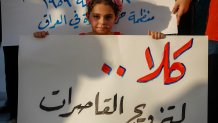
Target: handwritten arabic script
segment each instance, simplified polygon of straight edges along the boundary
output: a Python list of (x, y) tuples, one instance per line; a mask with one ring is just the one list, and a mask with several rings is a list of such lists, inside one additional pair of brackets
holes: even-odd
[[(164, 73), (164, 84), (167, 85), (177, 82), (182, 79), (185, 74), (186, 70), (186, 68), (184, 64), (180, 62), (176, 62), (171, 65), (170, 58), (170, 44), (168, 41), (165, 45), (165, 47), (163, 53), (163, 57), (162, 61), (159, 66), (156, 70), (138, 79), (137, 82), (141, 83), (145, 83), (150, 81), (157, 77), (161, 72), (163, 69)], [(174, 52), (173, 57), (174, 60), (178, 58), (180, 56), (185, 52), (190, 49), (191, 49), (193, 42), (193, 38), (177, 50)], [(148, 47), (145, 51), (145, 58), (147, 62), (148, 66), (149, 69), (151, 70), (154, 66), (154, 62), (151, 54), (150, 47)], [(110, 75), (110, 73), (112, 70), (112, 68), (108, 65), (104, 63), (102, 67), (102, 71), (107, 74)], [(118, 69), (118, 76), (120, 71), (120, 75), (123, 77), (126, 70), (124, 67), (120, 67), (123, 69)], [(172, 73), (175, 71), (179, 71), (180, 73), (180, 75), (176, 76), (172, 76)]]
[[(170, 54), (170, 43), (168, 42), (165, 46), (163, 54), (163, 57), (162, 61), (157, 69), (153, 72), (145, 76), (138, 79), (137, 82), (144, 83), (149, 81), (153, 79), (159, 75), (162, 69), (164, 70), (164, 84), (171, 84), (176, 82), (182, 79), (182, 78), (185, 74), (186, 71), (185, 66), (183, 63), (177, 62), (173, 63), (170, 67), (169, 52)], [(192, 47), (193, 41), (193, 39), (189, 39), (191, 40), (189, 41), (184, 45), (176, 51), (174, 52), (173, 57), (175, 59), (176, 59), (182, 54)], [(152, 69), (154, 65), (154, 63), (151, 55), (150, 48), (148, 47), (145, 52), (145, 57), (147, 61), (150, 70), (151, 69)], [(171, 73), (176, 70), (180, 72), (180, 75), (179, 75), (175, 77), (171, 77)]]
[[(78, 29), (80, 24), (90, 25), (86, 17), (86, 13), (77, 13), (77, 8), (73, 6), (73, 4), (71, 0), (43, 0), (45, 7), (48, 10), (52, 8), (53, 9), (59, 11), (59, 9), (64, 8), (70, 8), (64, 13), (60, 13), (60, 14), (55, 16), (51, 13), (49, 12), (44, 14), (42, 19), (39, 23), (38, 26), (38, 30), (53, 29), (54, 29), (61, 25), (66, 25), (72, 27), (74, 28), (72, 29)], [(146, 23), (155, 19), (154, 14), (153, 16), (149, 9), (148, 11), (146, 8), (140, 8), (137, 10), (133, 10), (130, 12), (124, 11), (122, 12), (117, 20), (116, 24), (117, 24), (125, 18), (126, 19), (134, 24), (141, 23)], [(79, 7), (82, 7), (84, 10), (86, 6), (85, 0), (75, 0), (75, 4)], [(134, 4), (130, 1), (132, 0), (122, 0), (123, 3), (130, 4)], [(69, 9), (72, 14), (68, 15)]]
[[(97, 92), (97, 93), (94, 100), (92, 101), (87, 101), (87, 103), (83, 104), (79, 104), (73, 107), (73, 109), (69, 112), (60, 114), (57, 116), (64, 118), (74, 115), (75, 116), (74, 112), (78, 112), (77, 114), (79, 115), (83, 110), (88, 109), (94, 107), (95, 111), (95, 115), (111, 115), (117, 111), (118, 110), (120, 115), (123, 115), (121, 114), (125, 113), (124, 105), (129, 105), (127, 104), (126, 104), (124, 96), (120, 96), (120, 99), (118, 99), (118, 94), (116, 94), (111, 98), (103, 99), (103, 101), (101, 101), (100, 92)], [(137, 122), (138, 123), (140, 122), (141, 123), (146, 121), (146, 119), (152, 123), (154, 123), (155, 119), (155, 116), (151, 114), (146, 118), (143, 116), (142, 116), (146, 111), (145, 112), (146, 103), (143, 103), (136, 106), (135, 106), (134, 110), (133, 110), (136, 115), (127, 120), (126, 123), (133, 123)], [(57, 106), (46, 106), (45, 104), (46, 102), (45, 97), (43, 97), (40, 103), (39, 107), (43, 110), (49, 112), (60, 110), (65, 106), (66, 100), (64, 99), (62, 100), (62, 104)], [(174, 120), (173, 116), (167, 117), (162, 119), (160, 123), (168, 122), (173, 123), (182, 123), (185, 119), (186, 103), (183, 103), (182, 106), (182, 113), (181, 120), (175, 121)], [(72, 104), (71, 103), (71, 99), (72, 87), (70, 87), (69, 90), (69, 94), (68, 105)], [(176, 110), (176, 106), (169, 106), (167, 109), (168, 111), (175, 110)], [(105, 103), (109, 105), (105, 107), (102, 107), (101, 108), (100, 103)], [(164, 107), (161, 107), (160, 109), (160, 113), (163, 114), (165, 110)], [(58, 94), (59, 92), (59, 90), (55, 91), (53, 91), (52, 94), (53, 96)]]

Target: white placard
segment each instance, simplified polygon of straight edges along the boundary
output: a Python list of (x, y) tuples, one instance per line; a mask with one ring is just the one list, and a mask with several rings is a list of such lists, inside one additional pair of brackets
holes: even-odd
[[(86, 5), (85, 0), (2, 0), (1, 6), (2, 10), (2, 27), (3, 41), (2, 45), (5, 46), (18, 45), (19, 35), (32, 35), (33, 32), (45, 30), (50, 32), (50, 34), (60, 35), (69, 34), (78, 34), (82, 32), (86, 32), (91, 31), (90, 25), (85, 16), (86, 10)], [(123, 0), (123, 4), (124, 8), (120, 15), (116, 25), (114, 26), (113, 30), (122, 32), (123, 34), (140, 35), (146, 35), (148, 30), (158, 31), (167, 34), (177, 33), (177, 27), (175, 14), (174, 16), (171, 11), (175, 1), (173, 0)]]
[(36, 39), (31, 36), (25, 36), (20, 38), (19, 57), (19, 95), (18, 118), (18, 123), (83, 123), (87, 122), (92, 123), (124, 123), (145, 122), (161, 123), (170, 122), (193, 123), (207, 123), (207, 111), (208, 69), (207, 37), (201, 36), (169, 36), (161, 40), (155, 40), (150, 37), (141, 35), (139, 36), (130, 35), (122, 36), (81, 36), (71, 35), (61, 36), (51, 35), (44, 39)]

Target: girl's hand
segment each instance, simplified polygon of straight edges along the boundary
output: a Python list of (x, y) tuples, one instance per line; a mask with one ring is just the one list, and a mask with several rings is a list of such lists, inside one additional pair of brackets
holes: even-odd
[(160, 39), (164, 39), (165, 38), (165, 34), (164, 34), (160, 32), (150, 31), (149, 29), (148, 34), (149, 35), (151, 35), (153, 39), (157, 39), (155, 40)]
[(44, 38), (48, 35), (49, 35), (48, 31), (38, 31), (40, 32), (36, 32), (33, 34), (35, 38)]

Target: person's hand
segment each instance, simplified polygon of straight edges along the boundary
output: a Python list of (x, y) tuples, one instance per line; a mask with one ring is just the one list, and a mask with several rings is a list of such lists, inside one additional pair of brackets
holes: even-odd
[(164, 34), (160, 32), (150, 31), (149, 29), (148, 34), (149, 35), (151, 35), (153, 39), (157, 39), (155, 40), (160, 39), (164, 39), (165, 38), (165, 34)]
[(182, 15), (188, 11), (191, 1), (192, 0), (176, 0), (175, 5), (174, 3), (173, 11), (172, 9), (173, 14), (178, 14), (176, 15), (177, 17), (177, 25), (179, 25), (180, 19)]
[(38, 31), (40, 32), (36, 32), (33, 34), (35, 38), (44, 38), (48, 35), (49, 35), (48, 31)]

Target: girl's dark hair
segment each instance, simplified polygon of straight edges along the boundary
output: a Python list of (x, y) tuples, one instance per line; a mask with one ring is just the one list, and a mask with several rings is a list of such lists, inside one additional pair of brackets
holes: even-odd
[(98, 4), (103, 3), (103, 4), (111, 6), (113, 9), (116, 17), (117, 15), (118, 17), (119, 12), (119, 9), (117, 5), (113, 2), (111, 1), (113, 0), (91, 0), (91, 1), (87, 6), (87, 11), (90, 15), (90, 13), (96, 4)]

